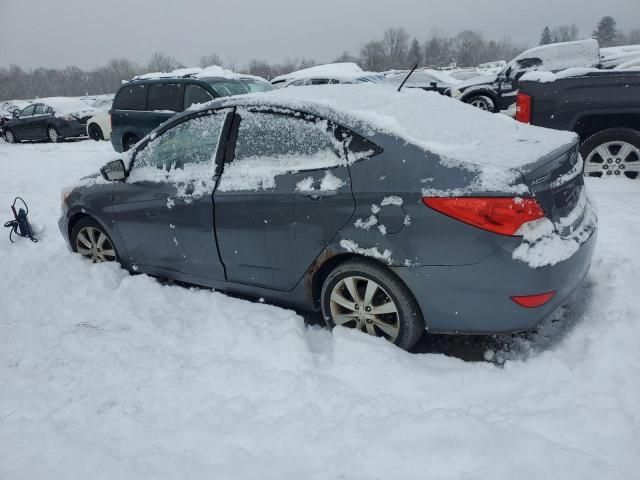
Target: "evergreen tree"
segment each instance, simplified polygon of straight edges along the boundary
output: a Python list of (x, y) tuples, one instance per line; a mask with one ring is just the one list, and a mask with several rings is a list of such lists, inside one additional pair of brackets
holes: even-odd
[(553, 43), (551, 32), (550, 28), (547, 26), (545, 26), (541, 35), (541, 37), (539, 45), (547, 45)]
[(616, 21), (613, 17), (609, 16), (604, 16), (599, 22), (596, 29), (593, 33), (593, 37), (599, 41), (601, 47), (606, 47), (613, 46), (616, 42), (618, 35), (616, 27)]

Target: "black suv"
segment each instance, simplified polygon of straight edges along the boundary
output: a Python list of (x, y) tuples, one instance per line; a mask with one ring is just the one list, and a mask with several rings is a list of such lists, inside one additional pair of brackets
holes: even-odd
[(111, 140), (114, 149), (119, 152), (127, 151), (149, 132), (176, 114), (185, 110), (194, 104), (206, 103), (216, 98), (272, 90), (273, 86), (265, 80), (255, 76), (239, 75), (232, 77), (203, 77), (189, 75), (180, 77), (142, 78), (125, 83), (117, 92), (110, 112), (112, 129)]

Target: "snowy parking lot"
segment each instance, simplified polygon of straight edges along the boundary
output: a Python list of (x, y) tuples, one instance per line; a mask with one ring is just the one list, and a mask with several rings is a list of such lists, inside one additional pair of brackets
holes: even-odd
[[(307, 324), (297, 312), (206, 290), (166, 284), (143, 275), (132, 276), (114, 264), (93, 264), (69, 252), (57, 227), (61, 190), (116, 156), (108, 142), (78, 142), (10, 145), (0, 141), (0, 219), (11, 220), (9, 206), (17, 194), (27, 200), (38, 244), (21, 238), (11, 245), (6, 228), (0, 238), (0, 479), (251, 479), (410, 479), (414, 478), (505, 479), (637, 479), (640, 468), (640, 305), (639, 295), (640, 182), (586, 180), (600, 218), (598, 244), (589, 276), (569, 302), (535, 332), (491, 341), (478, 339), (485, 361), (465, 361), (457, 354), (407, 353), (381, 340), (343, 329), (329, 330)], [(420, 351), (431, 351), (427, 336)]]

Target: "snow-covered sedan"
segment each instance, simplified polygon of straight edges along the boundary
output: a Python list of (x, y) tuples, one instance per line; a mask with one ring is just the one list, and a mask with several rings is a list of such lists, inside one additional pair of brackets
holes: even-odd
[(271, 80), (271, 84), (276, 88), (280, 88), (292, 86), (302, 86), (336, 84), (385, 83), (385, 76), (376, 72), (368, 72), (361, 69), (357, 64), (348, 62), (341, 63), (336, 63), (320, 65), (292, 72), (288, 74), (279, 76)]
[(47, 140), (53, 142), (58, 142), (66, 138), (73, 138), (86, 136), (86, 121), (95, 114), (96, 110), (77, 98), (65, 97), (52, 97), (40, 99), (35, 103), (23, 109), (11, 120), (4, 125), (4, 135), (7, 142), (16, 143), (23, 141), (38, 141)]
[(410, 350), (424, 331), (490, 333), (529, 330), (564, 302), (587, 274), (595, 244), (596, 219), (585, 190), (575, 134), (524, 125), (506, 117), (492, 115), (438, 94), (415, 89), (403, 91), (381, 85), (336, 85), (292, 88), (213, 101), (172, 118), (138, 143), (125, 159), (107, 163), (100, 174), (83, 179), (80, 185), (63, 193), (63, 213), (58, 224), (71, 249), (95, 262), (118, 261), (127, 269), (322, 312), (327, 324), (355, 328)]

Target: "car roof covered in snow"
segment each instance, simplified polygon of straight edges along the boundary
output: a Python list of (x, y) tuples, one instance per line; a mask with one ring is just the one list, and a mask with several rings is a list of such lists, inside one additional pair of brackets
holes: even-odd
[(196, 109), (226, 106), (258, 106), (288, 108), (318, 115), (331, 120), (365, 136), (374, 137), (379, 134), (392, 136), (439, 155), (445, 160), (467, 163), (495, 165), (514, 168), (535, 162), (554, 151), (574, 145), (577, 137), (574, 133), (545, 129), (521, 123), (503, 115), (489, 113), (437, 93), (413, 89), (409, 89), (398, 92), (392, 86), (371, 84), (355, 85), (354, 84), (289, 88), (258, 94), (245, 95), (217, 100), (201, 106)]
[(136, 76), (131, 80), (148, 80), (174, 78), (191, 78), (204, 79), (217, 78), (231, 80), (254, 80), (268, 82), (263, 78), (259, 76), (237, 73), (220, 66), (215, 65), (203, 68), (196, 67), (176, 69), (170, 72), (154, 72)]
[(274, 84), (285, 82), (292, 82), (296, 80), (326, 78), (338, 80), (342, 82), (351, 82), (362, 77), (373, 76), (379, 76), (380, 74), (376, 72), (369, 72), (365, 71), (356, 64), (351, 62), (340, 62), (328, 64), (319, 65), (303, 69), (275, 77), (270, 82)]
[(56, 114), (88, 113), (94, 113), (98, 110), (88, 105), (88, 104), (76, 97), (49, 97), (47, 98), (41, 98), (34, 101), (34, 103), (41, 103), (50, 107), (54, 110)]

